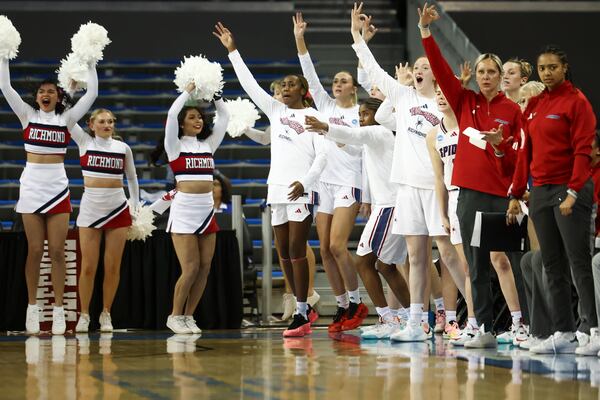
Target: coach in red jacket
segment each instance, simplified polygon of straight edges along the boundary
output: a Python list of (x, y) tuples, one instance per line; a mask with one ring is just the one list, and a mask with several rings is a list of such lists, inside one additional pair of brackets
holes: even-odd
[[(513, 215), (519, 211), (518, 200), (524, 194), (529, 173), (533, 179), (530, 200), (530, 212), (539, 240), (543, 263), (548, 279), (552, 323), (555, 334), (549, 340), (531, 348), (533, 353), (573, 352), (577, 344), (575, 329), (587, 333), (598, 326), (594, 298), (594, 286), (591, 267), (590, 228), (593, 200), (593, 183), (591, 179), (591, 149), (595, 134), (596, 122), (592, 106), (583, 94), (570, 82), (568, 61), (565, 52), (555, 47), (547, 47), (539, 56), (537, 62), (538, 73), (546, 88), (541, 94), (531, 99), (524, 113), (524, 124), (525, 140), (519, 152), (517, 165), (510, 194), (515, 199), (510, 202), (509, 214)], [(573, 311), (570, 306), (571, 286), (568, 279), (570, 272), (579, 295), (580, 325), (576, 329)]]
[[(454, 165), (452, 184), (460, 187), (457, 211), (462, 236), (467, 241), (464, 248), (470, 271), (474, 307), (477, 320), (483, 329), (469, 342), (465, 343), (465, 347), (496, 347), (496, 340), (491, 332), (493, 321), (493, 300), (490, 288), (490, 255), (488, 250), (470, 246), (476, 211), (505, 212), (508, 202), (506, 197), (515, 166), (522, 123), (522, 116), (518, 105), (504, 96), (500, 89), (502, 66), (500, 59), (494, 54), (483, 54), (475, 62), (476, 79), (480, 89), (478, 93), (463, 87), (442, 55), (429, 30), (429, 24), (440, 18), (433, 5), (428, 8), (426, 3), (424, 9), (419, 11), (420, 19), (419, 25), (424, 49), (438, 83), (458, 119), (460, 132)], [(520, 255), (509, 254), (518, 290), (523, 288), (519, 265)], [(483, 141), (466, 135), (470, 132), (486, 134)], [(525, 294), (520, 290), (521, 309), (526, 310)]]

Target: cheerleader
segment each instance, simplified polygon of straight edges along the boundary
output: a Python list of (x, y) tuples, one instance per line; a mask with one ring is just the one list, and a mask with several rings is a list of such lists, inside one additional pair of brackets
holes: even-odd
[(321, 116), (316, 110), (307, 106), (308, 84), (302, 76), (294, 75), (285, 76), (281, 82), (283, 103), (276, 100), (259, 86), (237, 51), (233, 36), (230, 31), (219, 22), (214, 33), (229, 52), (229, 57), (240, 83), (245, 91), (269, 119), (271, 127), (271, 166), (268, 179), (268, 189), (267, 202), (272, 208), (272, 222), (279, 247), (282, 262), (297, 300), (297, 309), (292, 322), (283, 333), (284, 336), (304, 336), (311, 333), (310, 325), (315, 315), (307, 303), (309, 273), (306, 255), (306, 243), (312, 221), (312, 207), (316, 202), (315, 186), (327, 160), (322, 137), (307, 131), (305, 125), (306, 116)]
[(34, 94), (35, 101), (32, 107), (24, 102), (16, 91), (11, 87), (8, 60), (2, 59), (0, 63), (0, 88), (9, 105), (20, 121), (24, 129), (23, 136), (27, 162), (20, 179), (19, 199), (16, 208), (17, 213), (21, 213), (28, 243), (28, 253), (25, 268), (28, 296), (28, 305), (25, 324), (27, 333), (34, 334), (39, 333), (39, 317), (40, 309), (36, 303), (41, 260), (44, 253), (44, 239), (48, 239), (48, 255), (52, 264), (52, 280), (54, 295), (53, 321), (52, 334), (64, 334), (66, 327), (63, 303), (63, 297), (66, 271), (64, 250), (69, 224), (69, 215), (71, 211), (69, 185), (63, 162), (70, 136), (70, 129), (85, 115), (97, 96), (98, 86), (95, 66), (90, 65), (87, 78), (87, 91), (73, 107), (69, 108), (69, 97), (55, 82), (46, 80), (40, 83)]
[[(482, 54), (473, 65), (480, 90), (479, 93), (464, 88), (454, 74), (442, 55), (429, 30), (429, 24), (439, 18), (434, 6), (425, 5), (423, 11), (419, 10), (419, 26), (424, 48), (437, 81), (449, 104), (457, 118), (459, 126), (459, 135), (451, 184), (460, 188), (457, 210), (462, 237), (470, 238), (472, 235), (476, 211), (500, 211), (505, 209), (507, 192), (516, 158), (516, 152), (513, 148), (515, 133), (521, 130), (521, 114), (516, 104), (508, 99), (499, 90), (502, 72), (502, 63), (495, 54)], [(465, 343), (465, 347), (497, 347), (496, 339), (491, 331), (493, 318), (493, 300), (489, 289), (490, 281), (490, 252), (476, 247), (464, 246), (465, 255), (469, 265), (475, 315), (481, 326), (475, 337)], [(490, 134), (479, 142), (470, 140), (464, 130), (468, 128), (475, 129)], [(513, 273), (521, 275), (517, 259), (513, 265)], [(513, 321), (521, 319), (519, 315), (513, 314)]]
[(197, 326), (193, 314), (204, 292), (214, 253), (218, 228), (214, 217), (213, 182), (214, 164), (213, 155), (224, 138), (229, 118), (223, 99), (216, 100), (215, 105), (219, 118), (212, 131), (208, 125), (202, 109), (196, 106), (185, 106), (196, 86), (191, 82), (169, 109), (165, 133), (164, 146), (170, 166), (175, 176), (177, 190), (173, 197), (166, 231), (170, 233), (182, 272), (175, 286), (172, 311), (167, 320), (166, 326), (176, 334), (192, 333), (197, 334), (202, 332)]
[(395, 191), (396, 185), (389, 182), (390, 172), (389, 166), (392, 162), (395, 137), (392, 131), (376, 123), (374, 118), (376, 111), (383, 101), (370, 97), (359, 108), (360, 128), (351, 128), (319, 121), (314, 118), (306, 119), (311, 130), (324, 133), (329, 140), (352, 145), (364, 145), (364, 161), (369, 180), (369, 187), (372, 203), (371, 214), (360, 239), (357, 251), (358, 258), (357, 268), (369, 295), (375, 305), (381, 323), (373, 328), (362, 332), (362, 337), (366, 339), (376, 339), (389, 338), (392, 333), (400, 328), (400, 321), (388, 306), (377, 271), (381, 272), (397, 298), (405, 298), (408, 291), (405, 280), (395, 266), (403, 264), (406, 258), (406, 244), (402, 236), (392, 234), (391, 227), (394, 213)]
[(411, 299), (409, 322), (405, 328), (391, 336), (392, 341), (424, 341), (430, 336), (428, 324), (422, 323), (428, 269), (429, 237), (435, 237), (440, 254), (460, 291), (464, 293), (465, 274), (459, 263), (458, 255), (452, 246), (444, 229), (435, 196), (434, 185), (434, 176), (425, 140), (426, 133), (433, 127), (439, 124), (440, 114), (436, 107), (434, 82), (428, 60), (423, 57), (416, 60), (413, 69), (415, 88), (402, 85), (389, 75), (379, 66), (360, 35), (362, 5), (352, 9), (352, 25), (351, 30), (354, 41), (353, 47), (363, 66), (372, 80), (395, 106), (397, 131), (390, 180), (399, 184), (397, 192), (394, 222), (391, 232), (405, 236), (411, 268), (409, 279)]
[[(322, 260), (330, 285), (336, 298), (337, 310), (332, 323), (328, 327), (329, 332), (357, 329), (368, 314), (368, 309), (361, 301), (356, 270), (348, 249), (348, 240), (351, 233), (359, 210), (362, 178), (361, 171), (361, 150), (355, 146), (355, 155), (346, 151), (332, 141), (326, 141), (328, 156), (328, 162), (320, 177), (318, 192), (320, 197), (316, 221)], [(325, 115), (330, 124), (352, 127), (359, 127), (358, 108), (356, 103), (358, 84), (352, 75), (346, 71), (338, 72), (334, 77), (332, 88), (334, 98), (331, 98), (320, 82), (307, 49), (304, 37), (307, 25), (300, 12), (295, 14), (294, 20), (294, 34), (302, 70), (309, 84), (310, 91), (318, 110)]]
[(84, 191), (81, 201), (77, 222), (82, 261), (78, 287), (81, 313), (76, 328), (76, 332), (88, 332), (90, 320), (89, 309), (99, 257), (100, 243), (104, 235), (104, 260), (103, 309), (99, 319), (101, 332), (112, 332), (113, 328), (110, 313), (111, 307), (119, 284), (121, 260), (127, 235), (128, 228), (133, 223), (123, 188), (123, 173), (126, 174), (131, 204), (135, 208), (138, 204), (139, 190), (132, 151), (128, 145), (115, 137), (115, 115), (107, 109), (97, 109), (92, 113), (88, 122), (89, 135), (76, 124), (71, 131), (72, 138), (79, 147), (80, 162), (84, 179)]

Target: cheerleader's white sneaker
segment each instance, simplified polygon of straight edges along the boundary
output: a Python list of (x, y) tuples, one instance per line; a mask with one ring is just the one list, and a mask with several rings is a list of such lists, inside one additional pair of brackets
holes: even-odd
[(196, 334), (201, 334), (201, 330), (197, 325), (195, 320), (193, 316), (184, 316), (186, 326), (190, 329), (191, 333)]
[(76, 333), (87, 333), (89, 330), (90, 318), (89, 314), (84, 313), (80, 313), (80, 316), (77, 324), (75, 330)]
[(100, 315), (99, 319), (100, 327), (100, 331), (105, 333), (109, 332), (113, 332), (113, 328), (111, 316), (109, 312), (105, 311), (103, 311)]
[(40, 330), (39, 317), (40, 319), (40, 310), (39, 305), (36, 304), (32, 305), (28, 305), (26, 315), (26, 334), (39, 334)]
[(174, 316), (170, 315), (167, 320), (167, 327), (177, 334), (186, 334), (193, 333), (187, 325), (184, 316), (180, 315)]
[(59, 307), (53, 306), (53, 314), (52, 335), (63, 335), (66, 330), (66, 325), (64, 307)]

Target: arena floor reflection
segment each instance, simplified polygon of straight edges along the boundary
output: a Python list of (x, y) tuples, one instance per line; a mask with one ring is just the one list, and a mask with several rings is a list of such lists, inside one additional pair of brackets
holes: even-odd
[(528, 353), (507, 346), (494, 350), (468, 350), (451, 348), (439, 337), (427, 343), (393, 344), (386, 341), (365, 342), (352, 333), (330, 335), (324, 330), (317, 329), (310, 338), (282, 339), (280, 330), (255, 329), (240, 331), (212, 331), (197, 335), (172, 335), (166, 332), (129, 332), (48, 337), (0, 336), (1, 398), (120, 399), (140, 398), (161, 399), (406, 399), (414, 400), (491, 399), (562, 399), (599, 399), (597, 386), (600, 381), (600, 359), (595, 357), (555, 356), (530, 357)]

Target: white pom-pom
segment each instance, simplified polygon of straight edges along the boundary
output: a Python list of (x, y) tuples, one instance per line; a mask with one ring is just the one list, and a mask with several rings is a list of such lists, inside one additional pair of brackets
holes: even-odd
[[(60, 68), (56, 71), (58, 75), (58, 84), (70, 94), (72, 94), (77, 91), (81, 91), (87, 87), (87, 67), (75, 54), (71, 53), (66, 58), (61, 60)], [(75, 86), (72, 86), (72, 82), (74, 82)]]
[(182, 65), (175, 70), (175, 77), (174, 81), (180, 93), (184, 91), (189, 83), (192, 82), (195, 84), (196, 88), (191, 94), (192, 99), (199, 100), (212, 101), (215, 95), (221, 93), (224, 85), (223, 78), (223, 69), (219, 63), (210, 61), (200, 54), (199, 56), (184, 57), (184, 61), (180, 63)]
[(21, 37), (19, 33), (10, 20), (5, 15), (0, 15), (0, 58), (13, 59), (17, 56), (18, 52), (19, 45), (21, 44)]
[[(228, 122), (227, 131), (231, 137), (239, 137), (243, 135), (246, 130), (255, 126), (256, 121), (260, 119), (260, 115), (254, 104), (247, 99), (241, 99), (239, 96), (237, 99), (228, 101), (226, 99), (225, 103), (230, 117)], [(218, 113), (215, 114), (214, 122), (216, 123), (218, 119)]]
[(157, 227), (153, 225), (154, 219), (154, 215), (151, 209), (146, 206), (131, 207), (130, 203), (130, 211), (132, 218), (132, 224), (127, 233), (127, 240), (141, 240), (145, 241), (148, 236), (149, 238)]
[(100, 25), (90, 22), (81, 25), (77, 33), (74, 34), (71, 40), (72, 50), (75, 55), (84, 63), (89, 64), (96, 64), (98, 61), (103, 59), (103, 50), (111, 41), (108, 37), (108, 33), (106, 29)]

